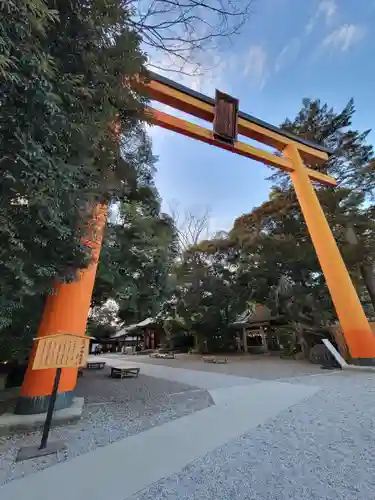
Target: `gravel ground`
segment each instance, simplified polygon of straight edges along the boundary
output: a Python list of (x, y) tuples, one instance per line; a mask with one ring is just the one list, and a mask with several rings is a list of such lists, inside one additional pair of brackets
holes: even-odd
[(262, 380), (272, 380), (306, 376), (325, 373), (319, 366), (303, 361), (282, 359), (278, 356), (250, 355), (246, 356), (229, 356), (227, 364), (220, 364), (204, 363), (200, 356), (181, 354), (183, 355), (176, 355), (176, 359), (171, 360), (150, 358), (147, 356), (121, 356), (122, 360), (128, 359), (133, 362), (143, 363), (157, 365), (162, 365), (179, 368), (219, 373), (244, 377), (254, 378)]
[(137, 433), (207, 407), (213, 403), (209, 393), (187, 385), (140, 375), (136, 378), (119, 380), (109, 378), (108, 373), (104, 371), (87, 371), (77, 384), (77, 395), (85, 397), (84, 411), (80, 421), (73, 425), (63, 426), (52, 429), (50, 439), (63, 440), (67, 445), (67, 451), (58, 454), (17, 463), (14, 461), (20, 446), (40, 443), (40, 431), (0, 438), (0, 485), (14, 479), (66, 460)]
[(322, 377), (302, 377), (299, 382), (314, 384), (322, 388), (316, 395), (280, 414), (274, 419), (236, 440), (232, 441), (188, 466), (180, 473), (157, 483), (133, 498), (137, 500), (235, 500), (373, 500), (375, 496), (375, 452), (374, 445), (375, 433), (374, 374), (349, 374), (336, 372)]

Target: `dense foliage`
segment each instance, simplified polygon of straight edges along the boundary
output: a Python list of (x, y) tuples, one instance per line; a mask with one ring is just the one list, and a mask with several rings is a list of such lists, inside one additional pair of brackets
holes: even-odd
[[(78, 268), (88, 264), (91, 255), (81, 240), (93, 205), (98, 202), (110, 203), (155, 205), (153, 180), (154, 160), (143, 126), (145, 99), (127, 84), (133, 75), (143, 72), (145, 57), (140, 48), (140, 38), (129, 26), (129, 13), (120, 0), (95, 0), (88, 2), (77, 0), (12, 0), (1, 3), (0, 38), (2, 50), (0, 58), (0, 151), (1, 173), (0, 222), (0, 348), (4, 357), (21, 348), (26, 350), (39, 322), (45, 296), (55, 279), (74, 280)], [(137, 245), (135, 235), (128, 246)]]
[(158, 313), (162, 302), (166, 299), (168, 292), (168, 274), (176, 254), (174, 225), (168, 216), (160, 212), (159, 202), (155, 198), (155, 204), (150, 211), (150, 205), (138, 203), (122, 203), (116, 220), (108, 223), (92, 301), (93, 308), (97, 309), (110, 299), (115, 300), (119, 307), (119, 318), (128, 324), (135, 323)]
[(153, 185), (154, 160), (143, 126), (145, 98), (129, 84), (135, 75), (143, 75), (146, 58), (140, 47), (147, 46), (159, 50), (162, 58), (193, 64), (192, 58), (210, 42), (237, 32), (247, 18), (248, 8), (246, 1), (236, 6), (231, 2), (177, 2), (173, 7), (169, 1), (138, 2), (115, 0), (0, 0), (0, 153), (1, 175), (0, 216), (0, 349), (3, 357), (26, 351), (37, 327), (45, 298), (55, 280), (74, 280), (77, 269), (88, 265), (91, 253), (82, 242), (93, 207), (98, 202), (120, 207), (120, 218), (108, 225), (92, 306), (98, 311), (109, 297), (119, 303), (121, 317), (127, 320), (138, 319), (157, 310), (166, 292), (170, 261), (175, 256), (176, 236), (173, 221), (160, 212), (160, 201)]

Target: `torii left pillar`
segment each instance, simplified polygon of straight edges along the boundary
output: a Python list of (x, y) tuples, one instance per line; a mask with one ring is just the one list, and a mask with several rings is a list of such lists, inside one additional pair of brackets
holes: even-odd
[[(91, 223), (90, 239), (84, 243), (92, 248), (92, 261), (88, 269), (80, 270), (77, 280), (69, 284), (59, 283), (55, 284), (53, 293), (47, 298), (37, 337), (42, 337), (62, 332), (70, 333), (81, 336), (85, 335), (88, 316), (102, 242), (103, 233), (107, 215), (107, 208), (101, 205), (96, 207)], [(35, 354), (36, 342), (35, 342), (29, 359), (29, 363), (21, 389), (21, 393), (16, 406), (15, 413), (20, 414), (46, 413), (50, 395), (52, 391), (55, 374), (55, 369), (31, 370)], [(69, 407), (73, 401), (78, 372), (78, 368), (63, 368), (56, 400), (55, 409), (57, 410)]]

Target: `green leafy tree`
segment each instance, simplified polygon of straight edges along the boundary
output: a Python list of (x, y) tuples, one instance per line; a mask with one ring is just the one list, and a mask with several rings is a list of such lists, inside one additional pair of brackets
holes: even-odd
[[(354, 101), (351, 99), (342, 111), (337, 113), (331, 108), (317, 100), (304, 99), (302, 108), (294, 120), (285, 120), (281, 127), (311, 141), (323, 144), (334, 152), (325, 166), (325, 170), (336, 178), (339, 186), (333, 189), (328, 187), (316, 187), (318, 195), (353, 278), (359, 288), (360, 296), (363, 292), (359, 287), (364, 284), (366, 288), (365, 301), (369, 297), (375, 309), (375, 286), (373, 269), (374, 265), (373, 254), (374, 243), (373, 234), (373, 209), (367, 205), (372, 202), (375, 193), (374, 154), (372, 145), (367, 142), (369, 130), (361, 132), (352, 128), (352, 122), (355, 111)], [(282, 190), (288, 190), (290, 198), (294, 196), (290, 186), (289, 178), (283, 174), (277, 173), (271, 177)]]
[(231, 267), (223, 258), (223, 253), (214, 249), (210, 242), (202, 242), (185, 252), (183, 261), (178, 263), (175, 268), (175, 284), (173, 297), (165, 309), (165, 315), (176, 329), (170, 335), (181, 333), (182, 328), (187, 335), (192, 335), (195, 339), (195, 349), (202, 351), (218, 351), (233, 348), (235, 331), (231, 326), (239, 313), (243, 312), (249, 297), (249, 288), (247, 283), (241, 282), (236, 269)]
[(103, 304), (110, 298), (119, 304), (119, 317), (128, 324), (140, 321), (157, 314), (168, 293), (168, 276), (177, 252), (175, 230), (173, 222), (167, 215), (160, 212), (160, 202), (156, 196), (154, 205), (138, 203), (122, 203), (116, 219), (108, 224), (96, 281), (93, 297), (93, 306), (97, 307)]
[[(8, 338), (22, 337), (21, 331), (30, 339), (37, 326), (45, 298), (54, 279), (73, 280), (77, 269), (86, 266), (90, 259), (90, 251), (82, 243), (92, 206), (97, 202), (126, 204), (149, 199), (149, 186), (153, 173), (150, 145), (143, 128), (145, 98), (129, 86), (134, 75), (143, 74), (145, 56), (140, 49), (141, 41), (160, 49), (171, 59), (187, 61), (212, 40), (235, 33), (247, 18), (247, 5), (236, 6), (228, 1), (207, 5), (203, 2), (178, 2), (173, 6), (168, 2), (124, 2), (120, 0), (11, 0), (1, 3), (0, 38), (2, 50), (0, 58), (0, 154), (2, 191), (0, 201), (0, 270), (2, 277), (0, 307), (0, 346), (9, 345)], [(158, 283), (164, 280), (165, 271), (155, 272), (148, 269)], [(158, 269), (164, 266), (164, 249), (155, 257), (160, 261)], [(122, 133), (120, 138), (111, 125), (120, 125)], [(111, 227), (108, 232), (109, 240), (114, 239), (112, 233), (120, 229)], [(210, 31), (207, 22), (205, 12), (210, 16)], [(205, 31), (198, 30), (198, 22)], [(160, 22), (160, 13), (166, 18)], [(160, 216), (159, 226), (164, 226)]]
[[(94, 203), (137, 198), (141, 196), (142, 186), (153, 174), (151, 149), (143, 128), (143, 111), (145, 99), (128, 86), (126, 78), (142, 72), (145, 58), (139, 47), (141, 40), (128, 26), (129, 13), (120, 0), (83, 2), (76, 0), (69, 1), (15, 0), (1, 3), (0, 39), (3, 52), (0, 61), (0, 153), (2, 190), (0, 200), (0, 272), (2, 277), (0, 300), (0, 346), (8, 345), (10, 339), (21, 337), (21, 329), (29, 340), (35, 331), (43, 306), (43, 300), (54, 279), (70, 280), (75, 278), (77, 269), (86, 266), (90, 260), (90, 251), (81, 243)], [(118, 137), (110, 127), (115, 122), (121, 126), (122, 135)]]
[[(332, 150), (333, 154), (324, 166), (324, 170), (336, 179), (339, 187), (359, 189), (371, 198), (374, 193), (374, 181), (373, 169), (374, 155), (373, 148), (367, 141), (369, 130), (363, 132), (353, 129), (352, 123), (355, 112), (354, 99), (350, 100), (341, 112), (336, 112), (326, 104), (318, 100), (303, 99), (301, 109), (293, 120), (287, 119), (279, 126), (283, 129), (307, 140), (321, 144)], [(285, 187), (290, 185), (289, 176), (281, 172), (277, 172), (269, 178), (278, 186)], [(323, 189), (332, 189), (325, 187), (319, 187), (319, 192)]]

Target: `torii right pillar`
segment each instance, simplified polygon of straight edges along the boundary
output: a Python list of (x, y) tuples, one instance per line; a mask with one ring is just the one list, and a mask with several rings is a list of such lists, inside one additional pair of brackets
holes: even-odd
[(351, 363), (359, 365), (375, 365), (375, 336), (367, 319), (354, 286), (330, 228), (314, 188), (309, 177), (296, 145), (292, 143), (285, 148), (284, 153), (293, 163), (294, 171), (290, 173), (291, 179), (303, 214), (319, 261), (326, 280), (351, 357)]

